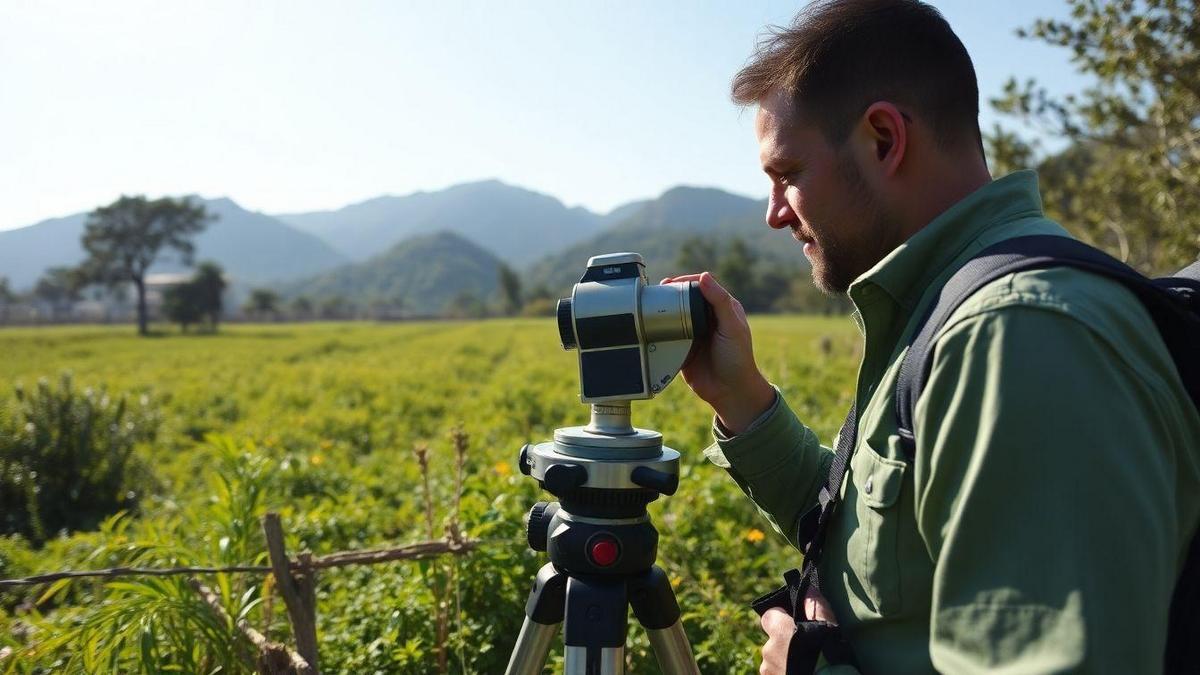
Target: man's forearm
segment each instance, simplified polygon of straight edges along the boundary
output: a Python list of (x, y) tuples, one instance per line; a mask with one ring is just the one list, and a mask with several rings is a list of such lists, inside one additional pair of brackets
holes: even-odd
[(778, 393), (772, 408), (742, 434), (730, 435), (720, 420), (715, 420), (714, 432), (717, 442), (704, 451), (708, 459), (726, 470), (770, 522), (793, 546), (797, 546), (795, 526), (798, 519), (816, 500), (817, 492), (827, 476), (833, 453), (829, 448), (821, 446), (814, 432), (799, 421)]

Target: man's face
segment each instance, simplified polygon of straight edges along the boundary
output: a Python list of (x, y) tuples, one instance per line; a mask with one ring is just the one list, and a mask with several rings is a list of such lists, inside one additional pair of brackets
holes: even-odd
[(845, 292), (853, 280), (876, 264), (893, 246), (895, 225), (886, 215), (862, 175), (847, 140), (841, 149), (834, 147), (817, 127), (801, 120), (789, 95), (775, 92), (762, 101), (755, 121), (762, 166), (772, 182), (766, 221), (774, 229), (790, 229), (812, 265), (814, 283), (822, 291), (829, 294)]

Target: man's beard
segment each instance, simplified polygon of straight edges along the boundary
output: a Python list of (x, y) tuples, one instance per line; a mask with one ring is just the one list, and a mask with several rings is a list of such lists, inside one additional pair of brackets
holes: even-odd
[(840, 295), (846, 292), (853, 281), (880, 261), (894, 246), (891, 242), (894, 223), (880, 207), (853, 161), (847, 154), (839, 159), (839, 168), (846, 181), (848, 194), (862, 200), (860, 208), (869, 222), (851, 233), (842, 228), (821, 228), (825, 234), (818, 243), (819, 254), (812, 262), (813, 281), (818, 290), (828, 295)]

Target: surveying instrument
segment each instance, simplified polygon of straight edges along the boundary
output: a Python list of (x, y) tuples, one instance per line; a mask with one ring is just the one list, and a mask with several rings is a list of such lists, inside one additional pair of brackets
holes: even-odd
[(507, 675), (540, 675), (559, 624), (563, 624), (565, 675), (622, 675), (629, 606), (648, 635), (662, 672), (671, 675), (698, 675), (699, 671), (681, 622), (679, 606), (665, 572), (655, 564), (658, 536), (645, 507), (661, 495), (673, 495), (678, 487), (679, 452), (663, 445), (660, 432), (632, 427), (630, 400), (649, 399), (664, 390), (685, 363), (694, 341), (708, 336), (711, 310), (695, 281), (649, 286), (640, 254), (618, 253), (592, 257), (570, 297), (560, 300), (556, 311), (562, 347), (579, 351), (581, 401), (592, 405), (589, 425), (556, 429), (553, 440), (521, 448), (518, 467), (559, 500), (534, 504), (528, 516), (527, 539), (532, 550), (548, 552), (550, 560), (536, 575), (526, 606), (526, 615), (506, 671)]

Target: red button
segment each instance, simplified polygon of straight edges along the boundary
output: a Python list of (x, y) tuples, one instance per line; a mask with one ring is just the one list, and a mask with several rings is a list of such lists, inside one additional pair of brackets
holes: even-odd
[(610, 539), (601, 539), (594, 542), (591, 547), (590, 555), (594, 563), (600, 566), (608, 566), (614, 563), (618, 556), (619, 551), (616, 542)]

